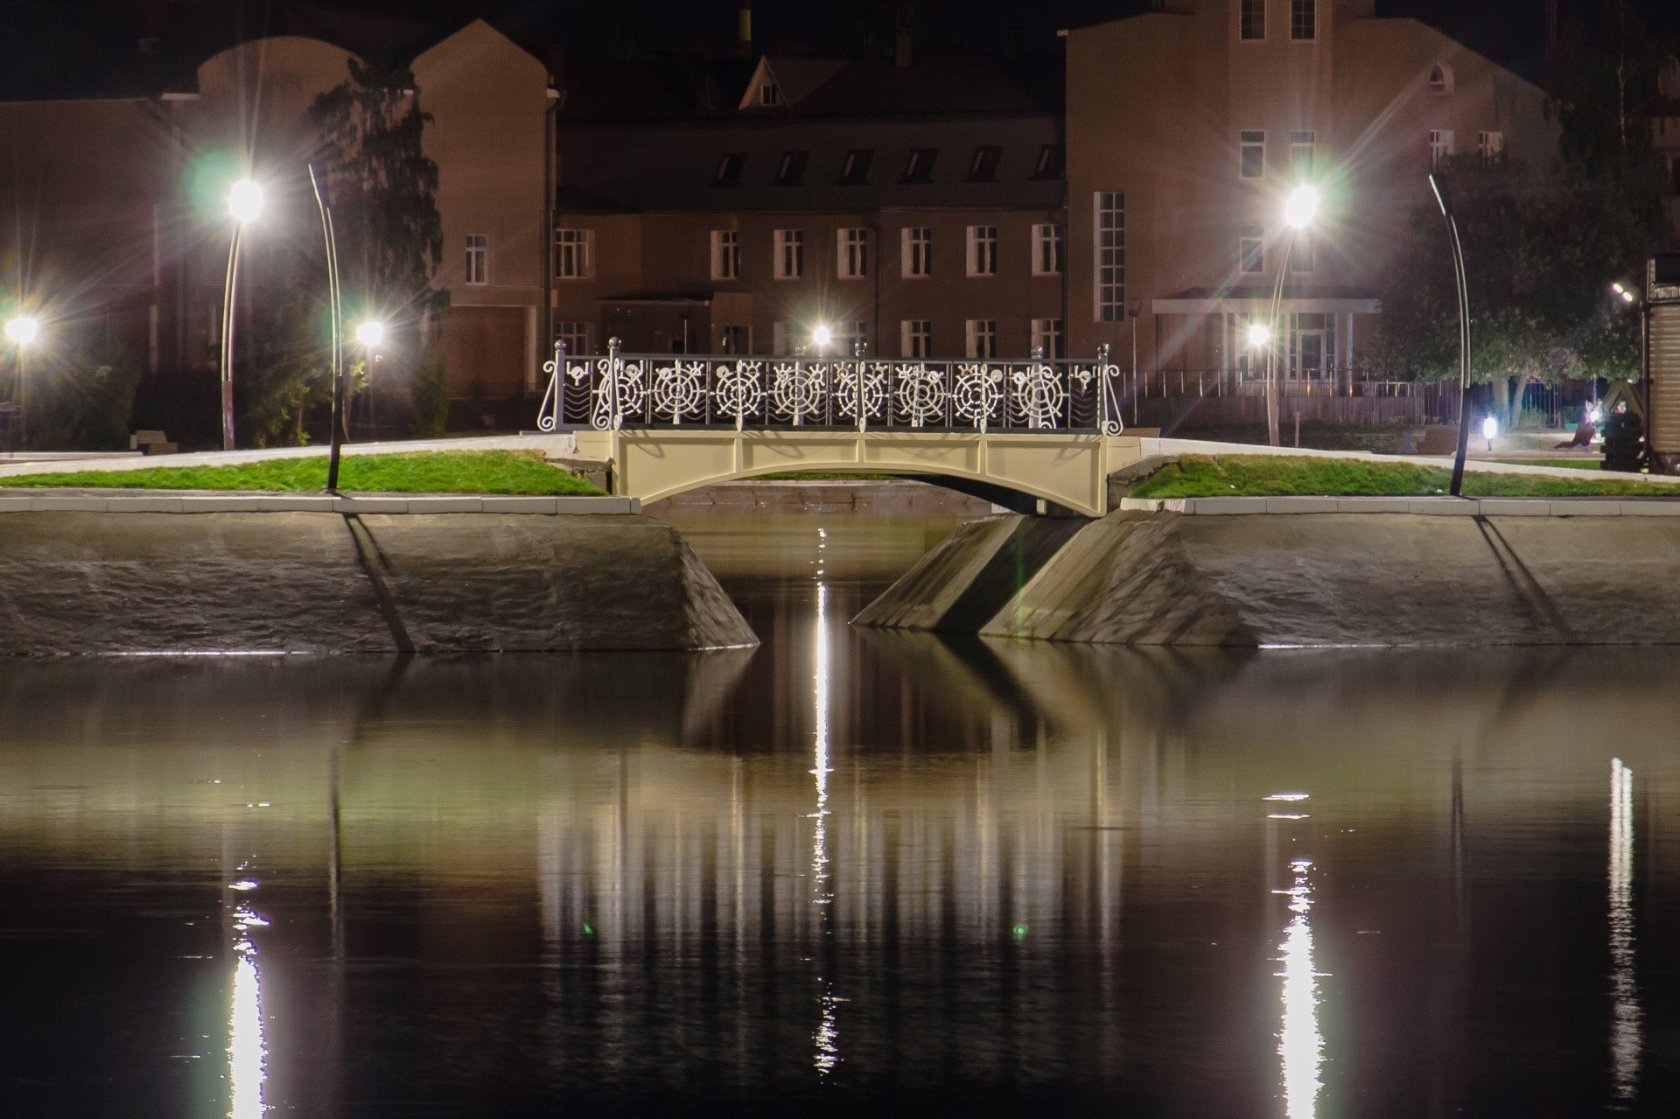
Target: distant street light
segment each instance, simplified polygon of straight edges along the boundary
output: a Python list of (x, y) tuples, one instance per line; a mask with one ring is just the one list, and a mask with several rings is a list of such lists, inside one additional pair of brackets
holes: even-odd
[[(1320, 200), (1318, 189), (1310, 184), (1301, 184), (1292, 191), (1285, 202), (1283, 217), (1289, 233), (1277, 278), (1270, 311), (1268, 339), (1287, 339), (1287, 333), (1280, 331), (1279, 318), (1283, 290), (1297, 236), (1300, 231), (1310, 226), (1316, 215)], [(1266, 390), (1266, 402), (1269, 444), (1274, 447), (1280, 444), (1279, 429), (1277, 371), (1277, 352), (1280, 346), (1272, 346), (1268, 351)]]
[(262, 210), (263, 192), (261, 185), (247, 178), (236, 181), (229, 190), (228, 209), (234, 221), (225, 280), (222, 316), (220, 373), (221, 393), (223, 450), (235, 449), (233, 388), (234, 314), (238, 264), (243, 230), (246, 225), (257, 220)]
[(1497, 438), (1499, 427), (1498, 419), (1490, 414), (1484, 418), (1482, 425), (1482, 434), (1487, 443), (1487, 448), (1490, 453), (1493, 449), (1493, 441)]
[(25, 398), (27, 378), (27, 350), (38, 339), (41, 332), (41, 324), (37, 318), (26, 314), (12, 317), (5, 322), (4, 331), (7, 337), (14, 345), (16, 353), (16, 393), (18, 424), (18, 450), (24, 449), (27, 437)]

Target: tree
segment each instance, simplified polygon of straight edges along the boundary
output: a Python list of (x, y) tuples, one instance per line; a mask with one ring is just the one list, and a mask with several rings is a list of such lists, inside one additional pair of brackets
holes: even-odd
[[(417, 390), (429, 405), (431, 387), (421, 372), (440, 317), (447, 309), (447, 293), (433, 285), (442, 257), (442, 225), (436, 203), (438, 168), (421, 147), (423, 130), (430, 117), (421, 110), (412, 75), (405, 67), (379, 68), (349, 60), (349, 80), (317, 98), (309, 111), (324, 138), (316, 173), (323, 177), (335, 228), (347, 336), (362, 317), (377, 317), (386, 321), (388, 344), (373, 378), (365, 367), (358, 369), (359, 379), (388, 403), (381, 411), (400, 410), (407, 428), (427, 409), (414, 400)], [(362, 360), (352, 340), (345, 351), (353, 363)]]

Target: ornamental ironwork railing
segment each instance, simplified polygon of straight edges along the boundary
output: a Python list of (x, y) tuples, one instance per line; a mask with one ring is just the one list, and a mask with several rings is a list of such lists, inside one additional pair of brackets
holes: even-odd
[(602, 430), (633, 426), (732, 425), (737, 429), (800, 426), (948, 430), (1093, 430), (1116, 436), (1123, 429), (1117, 389), (1122, 375), (1102, 348), (1095, 360), (947, 360), (709, 355), (622, 354), (613, 338), (606, 355), (568, 355), (561, 343), (544, 369), (550, 376), (537, 421), (540, 431), (587, 426)]

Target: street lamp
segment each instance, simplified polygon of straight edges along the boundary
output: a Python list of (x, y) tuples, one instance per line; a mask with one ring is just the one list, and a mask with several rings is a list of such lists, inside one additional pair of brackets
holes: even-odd
[(1468, 411), (1470, 394), (1469, 383), (1470, 345), (1467, 281), (1461, 242), (1446, 183), (1440, 176), (1432, 173), (1428, 179), (1447, 227), (1457, 292), (1460, 344), (1459, 348), (1461, 383), (1458, 438), (1450, 487), (1450, 496), (1460, 496), (1469, 440)]
[[(1289, 233), (1276, 282), (1268, 320), (1269, 326), (1268, 338), (1285, 337), (1279, 330), (1279, 316), (1284, 285), (1297, 235), (1311, 224), (1316, 215), (1320, 200), (1318, 189), (1310, 184), (1303, 184), (1294, 188), (1286, 200), (1282, 216)], [(1279, 427), (1277, 373), (1276, 367), (1278, 346), (1272, 346), (1268, 351), (1266, 390), (1266, 403), (1269, 445), (1279, 446)]]
[(220, 370), (223, 450), (232, 450), (235, 446), (233, 388), (234, 316), (238, 264), (243, 228), (260, 216), (263, 203), (263, 190), (260, 184), (248, 178), (235, 182), (229, 190), (228, 209), (235, 222), (230, 239), (230, 247), (224, 289), (222, 316)]
[(18, 419), (18, 450), (24, 449), (27, 437), (25, 401), (26, 369), (26, 355), (28, 347), (38, 339), (41, 330), (40, 321), (34, 317), (26, 314), (12, 317), (5, 322), (3, 331), (16, 348), (17, 360), (16, 364)]
[(820, 360), (833, 340), (832, 329), (825, 323), (818, 322), (811, 330), (811, 343)]

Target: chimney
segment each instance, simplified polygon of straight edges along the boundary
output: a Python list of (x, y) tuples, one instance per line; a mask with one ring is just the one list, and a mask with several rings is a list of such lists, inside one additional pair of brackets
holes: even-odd
[(737, 59), (749, 60), (753, 58), (752, 14), (751, 0), (738, 0), (737, 23), (737, 37), (734, 54)]

